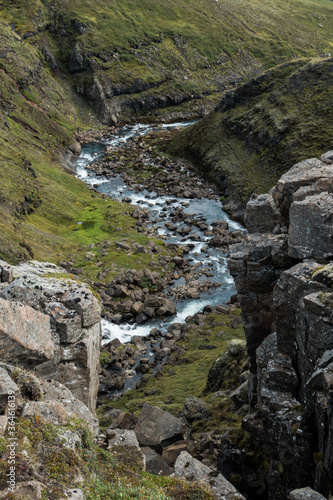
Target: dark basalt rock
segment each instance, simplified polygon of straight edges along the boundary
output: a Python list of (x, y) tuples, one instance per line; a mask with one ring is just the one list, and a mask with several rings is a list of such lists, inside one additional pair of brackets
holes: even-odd
[[(330, 152), (318, 159), (307, 160), (293, 166), (278, 182), (269, 194), (250, 200), (247, 206), (245, 220), (249, 223), (251, 234), (242, 243), (231, 246), (230, 270), (234, 277), (242, 310), (250, 369), (250, 403), (257, 411), (243, 420), (243, 426), (251, 435), (258, 449), (263, 451), (269, 464), (266, 482), (268, 500), (276, 500), (281, 494), (285, 498), (324, 498), (311, 487), (326, 496), (333, 481), (333, 357), (332, 266), (329, 261), (333, 251), (332, 193), (333, 172)], [(286, 230), (281, 232), (281, 224), (286, 225)]]

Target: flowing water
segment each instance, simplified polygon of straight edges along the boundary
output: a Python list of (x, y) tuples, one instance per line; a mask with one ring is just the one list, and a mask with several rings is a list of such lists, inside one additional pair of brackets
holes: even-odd
[[(128, 342), (133, 335), (147, 336), (152, 328), (156, 327), (164, 332), (170, 324), (184, 322), (186, 317), (202, 310), (205, 305), (215, 305), (225, 303), (235, 292), (233, 280), (228, 270), (226, 260), (221, 251), (206, 246), (209, 239), (197, 226), (193, 226), (191, 233), (185, 238), (168, 230), (164, 223), (172, 222), (169, 214), (177, 208), (184, 208), (183, 203), (187, 201), (188, 205), (184, 210), (185, 213), (194, 215), (196, 219), (203, 221), (211, 228), (211, 224), (218, 220), (227, 220), (230, 231), (243, 229), (241, 225), (231, 220), (223, 210), (221, 201), (204, 198), (198, 199), (176, 198), (170, 202), (170, 196), (158, 196), (153, 192), (145, 190), (137, 192), (130, 190), (122, 180), (120, 176), (110, 179), (98, 177), (86, 169), (87, 165), (101, 158), (107, 146), (118, 146), (135, 136), (144, 135), (157, 127), (143, 124), (138, 124), (131, 126), (126, 126), (119, 130), (112, 138), (96, 143), (90, 143), (83, 146), (81, 154), (76, 163), (77, 177), (83, 180), (90, 185), (98, 186), (98, 191), (109, 194), (113, 198), (128, 197), (132, 198), (132, 204), (137, 205), (141, 208), (148, 208), (151, 214), (150, 223), (156, 230), (157, 234), (163, 236), (166, 242), (184, 245), (188, 244), (195, 245), (186, 257), (191, 259), (192, 264), (198, 263), (214, 275), (209, 277), (210, 281), (222, 284), (200, 294), (200, 299), (192, 299), (180, 300), (176, 302), (177, 315), (165, 320), (157, 319), (143, 325), (124, 324), (118, 325), (102, 319), (103, 342), (108, 342), (116, 337), (122, 342)], [(195, 122), (180, 123), (168, 125), (160, 125), (159, 128), (185, 127)], [(194, 233), (199, 234), (201, 241), (193, 241), (190, 236)], [(173, 285), (184, 284), (183, 277)], [(204, 275), (200, 279), (208, 279)], [(187, 175), (185, 169), (183, 175)]]

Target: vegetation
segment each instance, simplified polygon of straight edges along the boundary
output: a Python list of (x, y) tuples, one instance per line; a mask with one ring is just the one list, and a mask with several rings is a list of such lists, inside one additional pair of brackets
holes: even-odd
[[(182, 0), (106, 1), (98, 0), (93, 4), (85, 0), (74, 2), (67, 0), (3, 0), (0, 6), (0, 38), (2, 50), (0, 61), (1, 92), (0, 97), (0, 233), (0, 257), (13, 262), (34, 257), (41, 260), (62, 261), (71, 253), (78, 256), (75, 264), (89, 277), (96, 277), (99, 270), (86, 260), (87, 245), (125, 236), (141, 241), (129, 217), (130, 207), (103, 200), (91, 193), (84, 184), (65, 171), (59, 151), (71, 145), (76, 129), (99, 125), (91, 115), (88, 99), (102, 119), (109, 119), (104, 100), (113, 96), (110, 106), (116, 110), (119, 103), (121, 120), (136, 118), (132, 100), (141, 117), (156, 106), (164, 108), (175, 104), (177, 112), (199, 112), (198, 103), (204, 96), (216, 104), (219, 93), (238, 81), (282, 61), (304, 55), (317, 56), (331, 49), (333, 3), (328, 0), (312, 1), (286, 0), (242, 1)], [(111, 252), (108, 259), (120, 268), (125, 265), (118, 252)], [(69, 70), (75, 54), (83, 65), (73, 73)], [(121, 223), (122, 233), (113, 233)]]
[[(63, 427), (59, 427), (49, 424), (44, 424), (37, 416), (31, 420), (19, 419), (16, 424), (16, 482), (36, 479), (48, 488), (43, 493), (43, 498), (50, 500), (64, 498), (65, 489), (79, 488), (83, 490), (87, 500), (118, 500), (122, 499), (145, 500), (190, 500), (194, 498), (201, 500), (211, 500), (211, 495), (201, 486), (195, 483), (186, 483), (182, 480), (166, 477), (154, 476), (142, 471), (142, 467), (138, 466), (136, 455), (129, 453), (128, 447), (125, 455), (120, 447), (115, 447), (110, 450), (100, 447), (92, 439), (84, 423), (78, 420), (73, 421)], [(0, 437), (0, 487), (4, 488), (7, 484), (9, 441), (7, 437)], [(79, 441), (76, 445), (68, 446), (66, 435)]]
[[(108, 417), (103, 416), (104, 411), (113, 407), (120, 408), (124, 411), (138, 413), (143, 403), (147, 403), (161, 408), (177, 416), (181, 413), (186, 397), (190, 395), (202, 398), (210, 407), (210, 416), (203, 421), (198, 421), (193, 425), (196, 431), (220, 429), (226, 430), (232, 427), (239, 428), (242, 418), (240, 414), (235, 413), (231, 400), (227, 397), (227, 393), (237, 388), (240, 384), (240, 374), (246, 367), (246, 356), (241, 359), (230, 364), (221, 390), (226, 392), (225, 397), (215, 397), (213, 393), (206, 393), (205, 389), (209, 370), (218, 356), (225, 352), (228, 343), (234, 339), (244, 339), (244, 331), (240, 319), (240, 310), (236, 310), (227, 315), (210, 313), (207, 317), (205, 323), (199, 326), (189, 322), (190, 328), (184, 340), (179, 341), (180, 345), (186, 348), (186, 352), (177, 357), (171, 356), (170, 361), (157, 376), (150, 374), (144, 376), (145, 384), (139, 389), (127, 391), (123, 397), (115, 402), (107, 401), (98, 410), (101, 425), (106, 426), (110, 424)], [(214, 348), (205, 350), (206, 346)]]
[(185, 156), (199, 165), (201, 169), (224, 189), (227, 196), (246, 202), (253, 193), (267, 192), (275, 183), (281, 175), (295, 163), (311, 157), (319, 157), (332, 147), (333, 123), (333, 90), (330, 84), (333, 73), (333, 59), (300, 60), (273, 68), (233, 91), (228, 93), (217, 108), (201, 121), (176, 135), (169, 147), (173, 154)]

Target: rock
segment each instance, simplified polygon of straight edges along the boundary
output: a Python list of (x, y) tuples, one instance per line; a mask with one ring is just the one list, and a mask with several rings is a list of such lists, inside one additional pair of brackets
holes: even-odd
[(320, 268), (320, 265), (311, 261), (306, 261), (292, 267), (282, 273), (274, 289), (273, 300), (275, 315), (276, 328), (279, 333), (277, 337), (277, 344), (279, 352), (291, 356), (293, 360), (297, 358), (296, 346), (295, 342), (296, 338), (296, 322), (297, 308), (294, 306), (302, 300), (304, 296), (317, 291), (324, 291), (324, 286), (320, 283), (311, 279), (313, 274)]
[(2, 360), (19, 363), (25, 366), (32, 366), (47, 360), (53, 359), (54, 355), (54, 344), (51, 336), (50, 323), (50, 317), (20, 303), (7, 301), (0, 298), (0, 348)]
[(120, 452), (120, 456), (124, 457), (126, 464), (132, 463), (132, 467), (138, 467), (144, 470), (146, 465), (145, 456), (140, 448), (135, 432), (131, 430), (122, 430), (117, 429), (108, 432), (108, 448), (117, 456)]
[[(81, 399), (94, 411), (96, 402), (99, 379), (99, 354), (101, 338), (101, 327), (100, 308), (90, 289), (75, 281), (44, 277), (43, 274), (50, 272), (59, 275), (63, 270), (50, 263), (40, 263), (32, 261), (13, 267), (14, 281), (0, 291), (0, 297), (12, 303), (12, 307), (22, 307), (17, 303), (20, 301), (33, 308), (31, 314), (38, 318), (38, 325), (32, 328), (35, 336), (41, 328), (41, 337), (36, 340), (36, 353), (29, 353), (29, 366), (35, 366), (38, 372), (38, 378), (57, 378), (64, 381), (76, 396)], [(20, 359), (14, 353), (10, 360), (15, 359), (18, 364), (22, 357), (22, 365), (25, 366), (27, 355), (22, 355)], [(47, 343), (46, 336), (51, 337), (51, 331), (54, 342), (54, 348)], [(25, 337), (26, 343), (30, 337)], [(50, 326), (45, 325), (48, 321)]]
[(213, 392), (217, 391), (223, 387), (224, 378), (227, 371), (232, 363), (241, 366), (244, 362), (246, 358), (246, 343), (242, 340), (234, 339), (227, 344), (225, 352), (220, 356), (216, 359), (209, 371), (205, 391), (205, 393), (212, 391)]
[(113, 446), (132, 446), (138, 449), (140, 449), (139, 443), (136, 436), (135, 432), (132, 430), (115, 429), (111, 430), (108, 430), (107, 434), (108, 442), (108, 448), (111, 448)]
[(82, 334), (81, 325), (81, 320), (80, 316), (74, 313), (62, 304), (57, 302), (52, 302), (47, 305), (45, 312), (50, 316), (51, 320), (51, 324), (54, 324), (56, 329), (58, 332), (60, 337), (60, 341), (64, 343), (73, 343), (77, 342), (80, 338)]
[(134, 302), (131, 307), (130, 312), (135, 316), (141, 314), (144, 308), (144, 304), (141, 302)]
[(147, 350), (147, 347), (146, 343), (141, 340), (142, 339), (136, 336), (133, 336), (131, 340), (131, 343), (135, 345), (136, 348), (143, 352)]
[[(46, 486), (38, 481), (28, 481), (16, 483), (14, 487), (15, 495), (15, 499), (20, 500), (18, 499), (27, 500), (29, 499), (34, 500), (42, 500), (42, 494), (43, 490), (46, 491)], [(11, 496), (13, 490), (9, 488), (0, 492), (0, 499), (8, 500)]]
[(185, 451), (189, 453), (190, 453), (189, 445), (185, 442), (181, 443), (177, 443), (164, 448), (162, 456), (166, 462), (167, 462), (170, 467), (173, 467), (177, 459), (181, 452)]
[(180, 477), (188, 481), (197, 481), (205, 484), (212, 494), (215, 499), (224, 500), (245, 500), (243, 496), (220, 474), (216, 474), (208, 467), (192, 457), (188, 452), (183, 451), (176, 460), (175, 465), (175, 471), (173, 475), (176, 477)]
[(5, 435), (8, 423), (8, 417), (4, 415), (0, 415), (0, 437), (3, 437)]
[(276, 225), (281, 223), (282, 217), (274, 202), (272, 194), (262, 194), (258, 196), (254, 194), (246, 206), (245, 219), (245, 223), (247, 230), (251, 233), (261, 233), (272, 232)]
[(71, 417), (70, 413), (66, 410), (64, 406), (58, 402), (54, 401), (43, 401), (39, 402), (29, 402), (25, 404), (22, 414), (22, 418), (33, 418), (38, 415), (42, 422), (59, 426), (63, 426), (69, 421)]
[(6, 262), (2, 260), (0, 260), (0, 283), (11, 283), (13, 279), (13, 271), (12, 266), (11, 266)]
[(186, 399), (181, 414), (183, 416), (189, 421), (205, 419), (209, 414), (209, 410), (206, 404), (203, 400), (192, 395), (188, 395)]
[(117, 248), (121, 249), (127, 252), (131, 251), (131, 247), (127, 244), (123, 242), (116, 242), (116, 248)]
[(173, 470), (169, 466), (167, 462), (157, 452), (152, 449), (148, 447), (143, 447), (141, 450), (145, 456), (146, 466), (146, 471), (151, 474), (167, 476), (171, 474)]
[(296, 193), (298, 189), (304, 186), (310, 186), (319, 180), (332, 178), (333, 167), (315, 158), (312, 158), (296, 164), (287, 172), (282, 176), (276, 185), (271, 191), (274, 200), (276, 205), (281, 212), (283, 216), (287, 215), (291, 205), (294, 200), (294, 193)]
[(73, 489), (70, 489), (66, 490), (66, 495), (69, 500), (85, 500), (86, 498), (82, 490), (77, 488)]
[[(332, 226), (333, 190), (333, 165), (330, 151), (319, 160), (314, 158), (298, 163), (282, 176), (277, 184), (263, 200), (263, 206), (255, 205), (258, 224), (267, 217), (267, 202), (274, 203), (282, 218), (273, 230), (274, 234), (249, 234), (242, 243), (230, 247), (231, 258), (228, 264), (236, 283), (246, 337), (250, 371), (249, 386), (250, 405), (260, 405), (260, 411), (243, 419), (243, 428), (250, 433), (255, 444), (255, 449), (263, 451), (268, 462), (266, 482), (268, 498), (315, 498), (313, 490), (297, 490), (297, 496), (288, 496), (291, 489), (309, 484), (324, 495), (328, 493), (328, 485), (333, 479), (333, 450), (332, 446), (333, 426), (331, 394), (333, 390), (332, 334), (333, 326), (332, 303), (333, 268), (331, 264), (326, 265), (333, 254)], [(302, 261), (296, 264), (295, 259)]]
[(245, 404), (248, 404), (248, 381), (245, 381), (234, 391), (229, 396), (236, 406), (240, 408), (241, 407)]
[(219, 305), (215, 306), (216, 311), (223, 314), (229, 314), (230, 310), (229, 308), (223, 305)]
[(98, 419), (94, 416), (90, 410), (82, 401), (75, 397), (67, 387), (59, 382), (55, 381), (42, 381), (41, 386), (44, 402), (57, 402), (61, 404), (69, 415), (80, 419), (86, 422), (91, 433), (94, 435), (98, 433), (99, 427)]
[(171, 443), (183, 438), (185, 431), (185, 427), (181, 420), (173, 416), (169, 413), (157, 407), (145, 404), (139, 417), (139, 420), (134, 430), (141, 446), (148, 446), (153, 448), (159, 450), (163, 447), (170, 445)]
[(290, 492), (288, 496), (288, 500), (325, 500), (325, 497), (319, 493), (308, 487), (305, 488), (297, 489)]
[(108, 433), (109, 429), (111, 431), (114, 429), (120, 429), (133, 430), (136, 424), (137, 424), (138, 419), (139, 418), (134, 415), (127, 413), (122, 412), (119, 410), (114, 410), (115, 414), (109, 413), (104, 414), (114, 419), (111, 425), (106, 429), (106, 433)]
[(126, 287), (124, 286), (118, 286), (114, 291), (114, 297), (117, 298), (124, 298), (128, 296), (128, 291)]
[(15, 397), (19, 394), (19, 388), (14, 382), (5, 369), (0, 367), (0, 415), (5, 413), (9, 403), (13, 403), (16, 407), (15, 401)]
[(308, 196), (302, 201), (294, 201), (290, 208), (289, 215), (290, 219), (289, 232), (289, 255), (294, 258), (301, 259), (309, 258), (322, 259), (328, 259), (333, 257), (333, 219), (331, 215), (333, 211), (333, 193), (321, 193), (313, 196)]

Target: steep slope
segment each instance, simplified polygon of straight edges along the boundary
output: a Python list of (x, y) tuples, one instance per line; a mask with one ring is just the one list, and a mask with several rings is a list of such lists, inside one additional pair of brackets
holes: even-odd
[(29, 43), (40, 47), (53, 70), (69, 73), (75, 90), (90, 101), (102, 121), (108, 124), (121, 120), (155, 114), (154, 110), (174, 107), (173, 113), (197, 114), (206, 111), (225, 89), (272, 66), (296, 57), (318, 56), (332, 48), (333, 5), (330, 0), (293, 0), (265, 1), (251, 0), (198, 0), (190, 2), (186, 0), (125, 0), (106, 1), (34, 0), (30, 1), (4, 0), (2, 4), (1, 16)]
[[(100, 260), (109, 270), (105, 279), (118, 273), (116, 269), (146, 267), (150, 257), (144, 255), (139, 265), (135, 255), (124, 263), (120, 254), (116, 251), (115, 242), (126, 236), (141, 244), (147, 243), (147, 237), (137, 232), (135, 221), (130, 215), (134, 208), (127, 204), (106, 200), (89, 190), (85, 183), (75, 178), (72, 173), (66, 171), (62, 151), (73, 143), (75, 127), (89, 126), (89, 107), (73, 95), (62, 78), (53, 74), (37, 49), (18, 36), (8, 27), (0, 23), (0, 41), (1, 45), (0, 72), (0, 256), (12, 263), (31, 258), (56, 262), (67, 260), (70, 253), (86, 277), (95, 279), (100, 270), (95, 261)], [(92, 241), (97, 247), (101, 241), (108, 241), (110, 245), (108, 255), (102, 256), (103, 250), (99, 247), (95, 249), (97, 258), (88, 260), (86, 256)]]
[[(183, 155), (195, 162), (208, 176), (222, 187), (229, 202), (224, 208), (232, 207), (235, 215), (241, 216), (243, 203), (247, 201), (253, 192), (262, 193), (270, 189), (279, 177), (290, 165), (308, 157), (319, 155), (322, 150), (328, 149), (332, 146), (333, 126), (333, 89), (331, 85), (333, 73), (333, 58), (329, 59), (301, 60), (279, 66), (266, 72), (235, 90), (227, 93), (225, 97), (212, 113), (193, 126), (179, 133), (173, 140), (170, 147), (173, 153)], [(237, 204), (229, 200), (236, 199)]]

